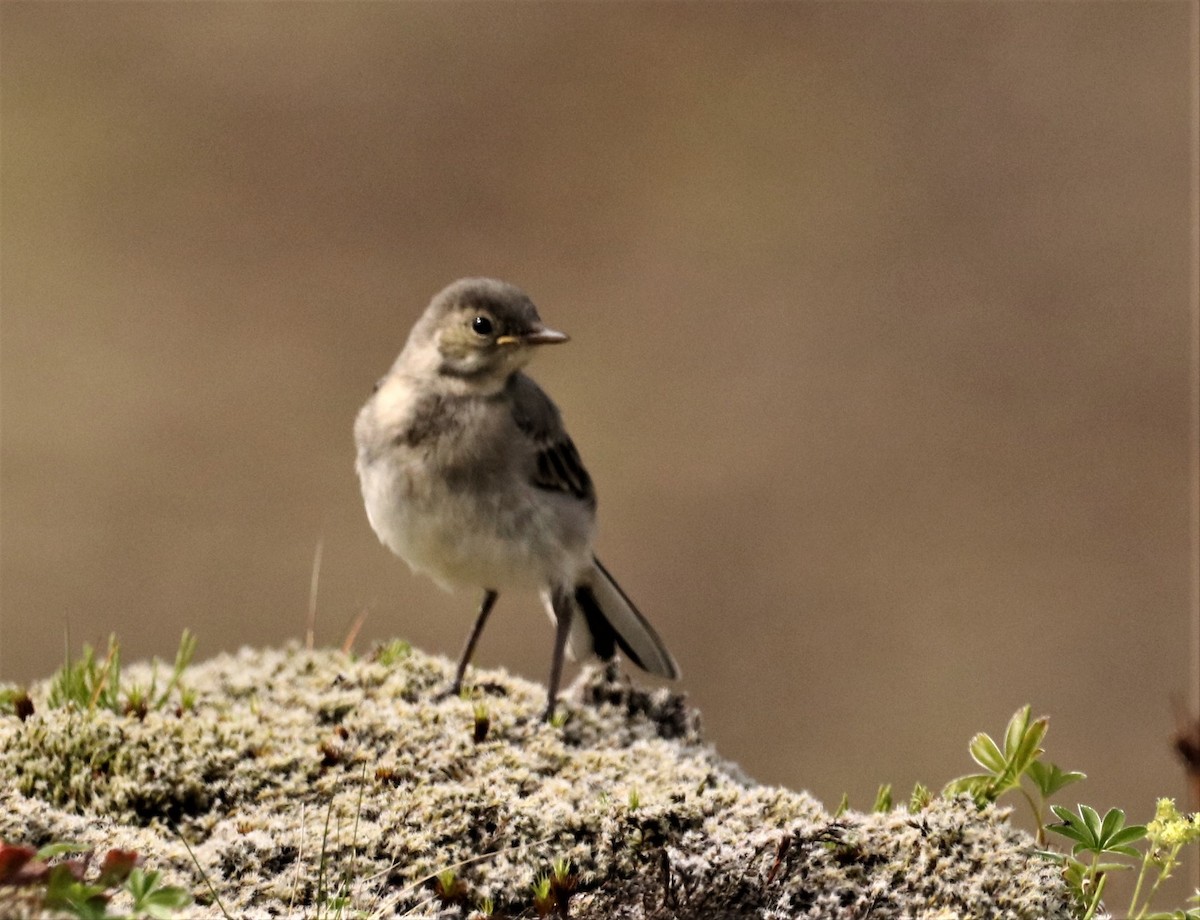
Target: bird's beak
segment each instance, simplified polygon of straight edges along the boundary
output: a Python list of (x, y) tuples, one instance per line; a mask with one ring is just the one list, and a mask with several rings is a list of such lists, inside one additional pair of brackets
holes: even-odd
[(567, 334), (551, 329), (543, 327), (518, 336), (510, 335), (500, 336), (495, 340), (497, 345), (506, 345), (515, 344), (532, 345), (555, 344), (567, 342), (570, 338)]

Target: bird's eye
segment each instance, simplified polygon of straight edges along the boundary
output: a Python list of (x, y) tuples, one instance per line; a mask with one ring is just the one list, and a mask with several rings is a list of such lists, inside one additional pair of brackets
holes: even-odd
[(476, 316), (472, 321), (471, 326), (474, 332), (481, 336), (489, 336), (493, 331), (493, 323), (487, 316)]

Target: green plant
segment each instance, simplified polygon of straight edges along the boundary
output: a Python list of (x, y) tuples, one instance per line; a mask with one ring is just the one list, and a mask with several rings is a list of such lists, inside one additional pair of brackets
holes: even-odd
[(175, 911), (181, 910), (191, 904), (191, 896), (183, 889), (162, 884), (160, 871), (155, 870), (147, 871), (135, 866), (125, 885), (133, 900), (133, 912), (135, 916), (143, 915), (159, 919), (171, 917)]
[(166, 706), (173, 692), (180, 690), (181, 710), (194, 706), (195, 696), (185, 692), (181, 686), (182, 675), (190, 664), (196, 649), (196, 637), (186, 628), (182, 634), (169, 681), (161, 693), (157, 690), (158, 676), (158, 660), (153, 660), (149, 686), (131, 686), (123, 696), (121, 690), (120, 646), (114, 634), (109, 636), (106, 657), (99, 662), (92, 646), (85, 644), (80, 658), (72, 660), (68, 651), (64, 665), (52, 678), (47, 702), (51, 709), (73, 706), (78, 709), (92, 711), (98, 707), (120, 714), (133, 714), (142, 719), (149, 710), (159, 710)]
[(475, 743), (482, 743), (487, 737), (491, 726), (489, 711), (485, 703), (481, 702), (475, 702), (473, 709), (473, 715), (474, 719), (472, 736)]
[(398, 639), (394, 639), (384, 645), (377, 647), (373, 654), (374, 660), (386, 667), (391, 667), (411, 655), (412, 648), (408, 642)]
[(185, 629), (181, 636), (180, 644), (177, 650), (170, 680), (160, 695), (155, 696), (155, 690), (157, 675), (157, 658), (153, 664), (151, 684), (148, 692), (148, 696), (154, 709), (162, 709), (166, 704), (172, 692), (179, 688), (183, 673), (192, 661), (196, 649), (197, 639), (189, 630)]
[[(1047, 801), (1066, 786), (1085, 779), (1083, 772), (1067, 771), (1041, 759), (1044, 752), (1041, 745), (1048, 728), (1048, 718), (1031, 719), (1031, 707), (1025, 706), (1013, 714), (1006, 729), (1003, 748), (985, 733), (976, 734), (969, 744), (970, 755), (985, 771), (957, 778), (946, 785), (942, 795), (970, 794), (980, 807), (993, 802), (1009, 791), (1019, 791), (1029, 803), (1037, 823), (1038, 845), (1045, 846), (1046, 830), (1074, 841), (1070, 855), (1039, 849), (1039, 855), (1060, 864), (1084, 920), (1095, 917), (1111, 872), (1132, 870), (1140, 858), (1140, 869), (1127, 916), (1133, 920), (1200, 920), (1200, 908), (1164, 913), (1150, 913), (1151, 901), (1159, 887), (1178, 865), (1181, 848), (1200, 839), (1200, 815), (1181, 816), (1170, 799), (1159, 799), (1154, 819), (1146, 825), (1127, 825), (1125, 811), (1112, 807), (1102, 817), (1094, 808), (1080, 804), (1075, 812), (1056, 804), (1048, 807), (1060, 822), (1046, 825)], [(1023, 781), (1028, 778), (1039, 798), (1035, 799)], [(1145, 883), (1153, 872), (1154, 878), (1147, 891)], [(1144, 842), (1141, 851), (1134, 844)]]
[(551, 864), (550, 883), (551, 892), (559, 914), (563, 918), (569, 918), (569, 907), (570, 899), (578, 884), (578, 877), (572, 870), (572, 865), (569, 858), (558, 858)]
[(91, 710), (97, 706), (119, 712), (119, 684), (120, 678), (119, 647), (115, 635), (109, 635), (108, 652), (103, 662), (97, 662), (95, 651), (90, 645), (84, 644), (81, 658), (72, 660), (68, 651), (63, 667), (51, 680), (48, 702), (50, 709), (63, 708), (72, 705), (81, 709)]
[[(1109, 875), (1115, 871), (1127, 871), (1138, 865), (1126, 861), (1103, 862), (1103, 858), (1140, 860), (1138, 876), (1126, 916), (1134, 920), (1200, 920), (1200, 908), (1154, 913), (1150, 912), (1151, 902), (1159, 887), (1179, 864), (1179, 853), (1183, 846), (1200, 840), (1200, 813), (1189, 816), (1180, 815), (1172, 799), (1158, 800), (1155, 817), (1146, 825), (1125, 825), (1125, 813), (1119, 809), (1110, 809), (1103, 818), (1089, 806), (1079, 805), (1076, 813), (1060, 806), (1052, 806), (1052, 810), (1062, 823), (1050, 825), (1049, 830), (1075, 842), (1070, 857), (1054, 853), (1042, 854), (1064, 865), (1064, 875), (1084, 912), (1085, 920), (1092, 917), (1098, 909)], [(1148, 891), (1143, 892), (1151, 870), (1155, 876)], [(1142, 852), (1131, 844), (1146, 841)], [(1090, 860), (1079, 859), (1089, 854)], [(1200, 903), (1199, 896), (1192, 901)]]
[(434, 892), (443, 905), (454, 905), (466, 903), (468, 896), (467, 884), (459, 878), (454, 868), (447, 868), (438, 873), (434, 881)]
[(564, 920), (570, 918), (570, 900), (578, 883), (578, 877), (573, 871), (571, 861), (567, 858), (558, 858), (551, 865), (550, 872), (537, 875), (531, 886), (535, 910), (539, 918), (548, 917), (552, 912)]
[(551, 879), (553, 884), (559, 885), (564, 884), (567, 879), (571, 877), (571, 862), (569, 858), (560, 858), (553, 861), (551, 865)]
[[(1067, 785), (1085, 779), (1085, 774), (1077, 772), (1065, 772), (1053, 764), (1043, 764), (1039, 759), (1044, 752), (1040, 745), (1048, 729), (1049, 718), (1044, 717), (1031, 721), (1031, 706), (1025, 705), (1011, 717), (1005, 732), (1003, 749), (986, 733), (977, 733), (968, 745), (971, 756), (986, 771), (957, 778), (946, 785), (942, 793), (947, 796), (970, 794), (979, 806), (995, 802), (1008, 791), (1019, 791), (1030, 805), (1037, 823), (1037, 837), (1039, 845), (1045, 844), (1045, 810), (1048, 798)], [(1040, 801), (1035, 801), (1022, 781), (1027, 775), (1040, 795)]]
[[(1064, 859), (1064, 874), (1080, 905), (1085, 907), (1084, 920), (1093, 917), (1098, 907), (1111, 872), (1131, 868), (1128, 864), (1100, 861), (1106, 856), (1122, 856), (1137, 857), (1138, 851), (1130, 844), (1145, 837), (1147, 827), (1140, 825), (1125, 826), (1125, 813), (1119, 809), (1110, 809), (1102, 820), (1096, 810), (1086, 805), (1079, 805), (1077, 814), (1062, 806), (1050, 806), (1063, 823), (1051, 825), (1050, 830), (1075, 841), (1071, 858)], [(1090, 860), (1086, 863), (1076, 858), (1083, 854), (1090, 854)]]
[[(1179, 853), (1184, 846), (1200, 841), (1200, 812), (1187, 817), (1179, 813), (1172, 799), (1162, 798), (1157, 801), (1155, 816), (1146, 826), (1146, 838), (1149, 844), (1142, 859), (1130, 907), (1130, 915), (1137, 918), (1145, 917), (1151, 900), (1163, 881), (1169, 878), (1179, 863)], [(1199, 906), (1195, 909), (1154, 916), (1162, 918), (1173, 918), (1177, 915), (1188, 920), (1200, 920), (1200, 893), (1192, 900)], [(1155, 872), (1155, 878), (1143, 903), (1139, 905), (1139, 898), (1148, 872), (1152, 867)]]
[[(134, 851), (111, 849), (106, 852), (98, 868), (90, 870), (91, 852), (88, 848), (68, 843), (54, 843), (35, 851), (31, 848), (0, 843), (0, 886), (26, 887), (44, 911), (64, 913), (82, 920), (97, 920), (114, 916), (107, 911), (111, 899), (119, 891), (127, 892), (132, 902), (129, 917), (166, 920), (192, 903), (191, 895), (184, 889), (163, 884), (159, 871), (148, 871), (137, 865), (141, 857)], [(60, 857), (77, 855), (83, 857), (52, 862)]]
[(551, 878), (546, 875), (538, 875), (531, 885), (535, 909), (539, 918), (543, 918), (549, 915), (555, 908), (555, 900), (553, 895)]
[(934, 798), (934, 794), (925, 786), (918, 782), (914, 787), (913, 791), (910, 796), (908, 808), (910, 814), (916, 814), (926, 809), (932, 802)]
[(878, 789), (872, 809), (873, 812), (880, 813), (891, 811), (893, 807), (892, 789), (891, 784), (881, 784)]

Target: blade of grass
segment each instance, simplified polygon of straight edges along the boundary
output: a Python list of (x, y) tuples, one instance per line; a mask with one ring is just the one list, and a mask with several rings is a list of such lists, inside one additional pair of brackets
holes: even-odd
[(183, 844), (194, 864), (200, 873), (203, 880), (211, 893), (218, 908), (225, 920), (234, 920), (224, 907), (218, 894), (209, 877), (196, 857), (194, 852), (183, 835), (177, 827), (173, 827), (173, 829)]

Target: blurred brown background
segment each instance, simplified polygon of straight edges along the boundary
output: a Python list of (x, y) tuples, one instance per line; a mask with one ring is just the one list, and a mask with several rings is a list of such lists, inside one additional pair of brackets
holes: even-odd
[[(386, 553), (367, 526), (352, 468), (351, 420), (430, 295), (459, 275), (490, 274), (522, 285), (572, 344), (542, 354), (531, 370), (559, 402), (600, 490), (602, 556), (670, 643), (716, 747), (755, 777), (868, 807), (879, 782), (938, 784), (971, 768), (965, 745), (975, 730), (998, 731), (1021, 703), (1053, 715), (1050, 758), (1092, 775), (1077, 797), (1148, 818), (1156, 795), (1186, 795), (1170, 746), (1170, 692), (1189, 693), (1189, 602), (1190, 107), (1188, 2), (1081, 4), (6, 4), (2, 6), (2, 584), (0, 677), (21, 682), (49, 674), (62, 660), (65, 623), (76, 645), (118, 632), (126, 657), (170, 656), (185, 625), (199, 633), (202, 655), (302, 635), (315, 545), (324, 540), (316, 636), (337, 645), (360, 609), (372, 611), (357, 647), (398, 634), (427, 649), (457, 655), (477, 598), (445, 595)], [(479, 658), (544, 680), (553, 634), (532, 599), (503, 598)]]

